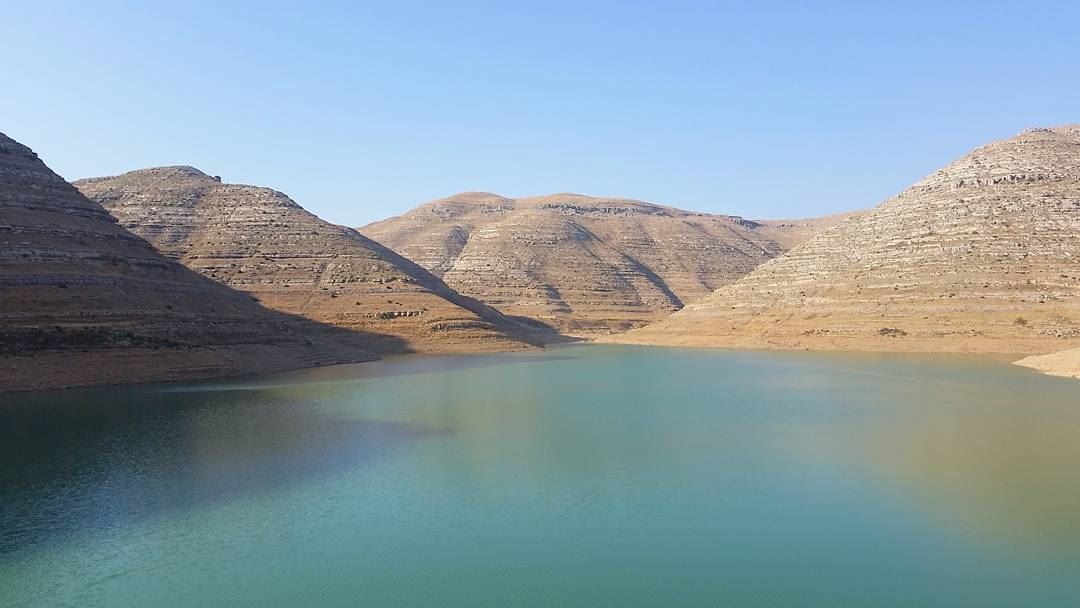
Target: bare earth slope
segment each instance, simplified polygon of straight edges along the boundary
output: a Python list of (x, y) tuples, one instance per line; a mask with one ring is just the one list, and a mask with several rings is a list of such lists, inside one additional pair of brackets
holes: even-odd
[(484, 304), (454, 292), (436, 276), (354, 230), (322, 221), (280, 192), (256, 186), (226, 184), (193, 168), (180, 166), (137, 170), (118, 176), (80, 180), (74, 183), (85, 195), (103, 205), (126, 228), (143, 237), (161, 251), (206, 276), (253, 295), (268, 307), (346, 328), (375, 332), (394, 337), (384, 345), (373, 345), (379, 352), (400, 352), (402, 343), (411, 351), (473, 351), (519, 349), (529, 347), (521, 339), (529, 329)]
[(420, 206), (406, 214), (360, 228), (363, 233), (383, 243), (442, 277), (450, 286), (513, 314), (536, 318), (574, 334), (609, 333), (635, 327), (660, 318), (744, 274), (782, 251), (782, 246), (758, 233), (758, 224), (736, 217), (694, 213), (639, 201), (564, 194), (529, 198), (511, 199), (488, 193), (464, 193)]
[(1080, 126), (1028, 130), (1013, 138), (980, 147), (867, 213), (853, 217), (663, 321), (615, 339), (622, 342), (712, 346), (769, 346), (794, 348), (1007, 352), (1026, 353), (1059, 350), (1080, 343)]
[(372, 337), (334, 329), (262, 308), (248, 296), (210, 281), (159, 254), (143, 240), (118, 226), (108, 213), (46, 167), (31, 150), (0, 133), (0, 391), (228, 375), (374, 358), (364, 347)]

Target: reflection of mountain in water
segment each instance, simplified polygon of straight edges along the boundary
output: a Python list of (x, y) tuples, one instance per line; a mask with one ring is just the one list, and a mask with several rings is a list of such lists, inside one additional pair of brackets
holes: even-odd
[(103, 389), (27, 397), (17, 406), (0, 409), (0, 527), (5, 533), (0, 540), (0, 555), (30, 545), (120, 525), (167, 512), (191, 510), (282, 490), (375, 462), (392, 450), (436, 432), (413, 424), (330, 417), (315, 404), (266, 392), (217, 392), (177, 394)]
[[(985, 377), (979, 382), (947, 380), (949, 367), (944, 365), (940, 380), (924, 377), (904, 381), (902, 375), (891, 381), (884, 375), (854, 381), (867, 390), (838, 392), (835, 401), (845, 400), (856, 414), (849, 424), (801, 426), (781, 435), (775, 448), (803, 460), (842, 469), (845, 475), (869, 475), (871, 484), (892, 495), (897, 504), (907, 504), (945, 522), (944, 528), (990, 543), (1005, 543), (1043, 552), (1080, 553), (1080, 478), (1075, 469), (1080, 460), (1080, 411), (1061, 407), (1075, 388), (1067, 382), (1037, 382), (1021, 374), (1001, 378)], [(895, 405), (882, 407), (884, 393), (896, 393)], [(866, 398), (852, 398), (862, 391)]]
[(983, 416), (974, 426), (970, 417), (943, 417), (924, 427), (876, 432), (859, 440), (864, 444), (866, 463), (878, 473), (910, 489), (913, 499), (936, 514), (950, 519), (953, 527), (990, 540), (1003, 540), (1040, 549), (1077, 551), (1080, 547), (1080, 481), (1074, 467), (1080, 461), (1080, 423), (1067, 424), (1038, 415), (1003, 415)]

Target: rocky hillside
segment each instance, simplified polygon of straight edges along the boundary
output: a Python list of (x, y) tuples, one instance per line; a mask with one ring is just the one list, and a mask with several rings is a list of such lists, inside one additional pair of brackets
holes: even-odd
[(564, 194), (530, 198), (511, 199), (488, 193), (464, 193), (420, 206), (406, 214), (360, 228), (362, 232), (425, 267), (459, 291), (489, 303), (509, 313), (539, 319), (572, 334), (608, 333), (625, 330), (663, 317), (739, 277), (783, 251), (783, 246), (762, 234), (760, 224), (737, 217), (694, 213), (639, 201)]
[(96, 384), (215, 376), (276, 370), (374, 358), (365, 348), (374, 336), (342, 331), (264, 309), (248, 296), (214, 283), (159, 254), (143, 240), (118, 226), (108, 213), (50, 170), (31, 150), (0, 133), (0, 391)]
[(1080, 344), (1080, 126), (1030, 130), (1015, 137), (978, 148), (863, 215), (848, 220), (663, 321), (618, 338), (626, 342), (663, 344), (816, 348), (1007, 352), (1049, 352)]
[(251, 295), (270, 308), (341, 327), (390, 336), (387, 342), (372, 347), (382, 353), (401, 352), (403, 344), (410, 351), (463, 351), (520, 349), (528, 346), (521, 340), (535, 331), (470, 298), (459, 295), (433, 274), (350, 228), (330, 224), (309, 213), (284, 194), (264, 187), (226, 184), (193, 168), (180, 166), (140, 170), (113, 177), (85, 179), (74, 183), (86, 196), (104, 206), (126, 228), (151, 242), (157, 249), (203, 275)]
[(786, 249), (792, 249), (834, 226), (839, 224), (848, 219), (865, 213), (865, 210), (848, 212), (812, 218), (777, 220), (754, 220), (759, 225), (758, 232), (767, 238), (774, 240)]

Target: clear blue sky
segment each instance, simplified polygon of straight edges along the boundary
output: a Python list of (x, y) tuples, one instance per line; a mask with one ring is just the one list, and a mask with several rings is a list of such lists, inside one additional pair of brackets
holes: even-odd
[(466, 2), (290, 3), (268, 2), (52, 2), (38, 0), (4, 5), (0, 130), (36, 149), (54, 169), (70, 179), (167, 164), (190, 164), (230, 181), (272, 186), (333, 222), (357, 225), (404, 211), (424, 201), (469, 189), (514, 196), (567, 191), (638, 198), (692, 209), (766, 218), (807, 216), (871, 206), (971, 148), (1032, 126), (1080, 122), (1080, 3), (1070, 2), (838, 2)]

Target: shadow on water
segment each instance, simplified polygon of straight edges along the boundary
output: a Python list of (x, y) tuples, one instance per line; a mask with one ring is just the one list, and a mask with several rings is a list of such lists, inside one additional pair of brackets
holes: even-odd
[(435, 355), (416, 354), (407, 356), (390, 357), (377, 361), (354, 364), (345, 364), (251, 376), (210, 380), (194, 383), (164, 383), (143, 385), (143, 389), (164, 392), (199, 392), (261, 390), (279, 387), (291, 387), (317, 384), (329, 388), (333, 385), (346, 385), (376, 378), (385, 378), (455, 371), (473, 370), (497, 366), (522, 365), (573, 360), (578, 358), (570, 355), (538, 354), (523, 352), (491, 354)]
[(169, 513), (186, 511), (283, 491), (377, 462), (409, 443), (446, 432), (406, 423), (339, 418), (323, 414), (316, 404), (266, 393), (213, 392), (191, 395), (100, 388), (26, 395), (0, 409), (0, 555)]

